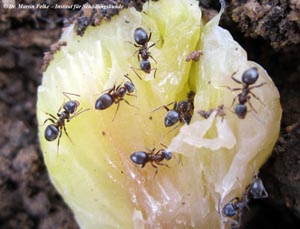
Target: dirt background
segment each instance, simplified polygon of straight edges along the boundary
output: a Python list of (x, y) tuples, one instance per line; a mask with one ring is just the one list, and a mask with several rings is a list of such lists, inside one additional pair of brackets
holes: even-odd
[[(24, 10), (4, 9), (1, 4), (0, 9), (0, 161), (0, 228), (6, 229), (15, 228), (22, 229), (29, 228), (48, 229), (67, 228), (74, 229), (78, 227), (71, 212), (50, 182), (39, 146), (37, 136), (37, 125), (35, 112), (37, 87), (41, 83), (43, 60), (44, 53), (50, 50), (51, 44), (58, 40), (64, 23), (68, 23), (67, 18), (73, 17), (80, 27), (83, 34), (86, 24), (99, 24), (101, 20), (93, 20), (84, 13), (74, 18), (75, 11), (67, 10)], [(261, 170), (260, 176), (264, 182), (269, 194), (269, 198), (251, 203), (249, 210), (244, 211), (242, 228), (300, 228), (300, 128), (297, 124), (300, 119), (300, 2), (296, 0), (257, 0), (241, 1), (233, 0), (227, 2), (226, 12), (222, 17), (221, 26), (230, 30), (233, 36), (247, 51), (250, 59), (255, 61), (265, 67), (280, 91), (283, 110), (282, 127), (281, 134), (271, 157)], [(219, 8), (218, 1), (201, 0), (199, 5), (210, 10), (205, 10), (205, 17), (210, 18)], [(132, 1), (118, 0), (117, 3), (122, 3), (128, 6), (135, 5), (138, 10), (142, 10), (142, 0)], [(106, 11), (100, 11), (100, 19), (108, 20), (112, 14), (118, 12)], [(50, 2), (62, 4), (72, 2), (60, 0)], [(17, 1), (17, 3), (33, 3), (37, 1)], [(287, 127), (294, 124), (292, 130), (286, 131)], [(81, 5), (85, 1), (75, 1)], [(50, 3), (46, 0), (39, 3)]]

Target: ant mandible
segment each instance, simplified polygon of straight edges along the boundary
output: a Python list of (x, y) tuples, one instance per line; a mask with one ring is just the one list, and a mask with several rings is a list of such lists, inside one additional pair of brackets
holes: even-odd
[(63, 95), (69, 99), (69, 101), (65, 102), (59, 109), (57, 113), (57, 117), (49, 113), (45, 113), (50, 117), (45, 120), (43, 124), (44, 124), (48, 121), (52, 122), (52, 124), (48, 125), (45, 130), (44, 135), (45, 139), (48, 141), (53, 141), (57, 139), (58, 138), (57, 146), (57, 150), (58, 152), (60, 140), (62, 135), (62, 129), (66, 135), (69, 139), (71, 141), (66, 129), (65, 124), (66, 120), (68, 122), (75, 117), (89, 109), (82, 110), (76, 111), (80, 104), (79, 101), (75, 100), (71, 100), (71, 98), (67, 95), (79, 96), (79, 95), (71, 93), (63, 92)]
[[(193, 114), (194, 106), (194, 99), (195, 93), (191, 90), (188, 94), (188, 99), (177, 102), (173, 102), (167, 105), (164, 105), (157, 108), (152, 111), (155, 111), (159, 109), (164, 108), (165, 108), (167, 112), (164, 122), (165, 126), (168, 127), (172, 126), (178, 122), (178, 121), (184, 123), (189, 124), (191, 120)], [(173, 109), (169, 109), (168, 106), (172, 105), (173, 104), (174, 104)]]
[(135, 87), (132, 81), (129, 77), (127, 73), (123, 76), (129, 80), (130, 81), (125, 82), (123, 86), (121, 84), (116, 87), (116, 85), (113, 86), (113, 88), (109, 89), (108, 92), (102, 94), (96, 101), (95, 105), (95, 109), (99, 110), (103, 110), (108, 108), (114, 103), (118, 104), (117, 105), (117, 109), (113, 117), (113, 121), (119, 108), (120, 104), (121, 101), (125, 101), (128, 105), (135, 107), (129, 103), (125, 98), (124, 100), (125, 95), (134, 96), (132, 93), (135, 91)]
[(247, 113), (247, 107), (245, 104), (248, 102), (251, 108), (256, 112), (256, 111), (250, 102), (250, 98), (252, 97), (248, 94), (250, 94), (262, 104), (263, 104), (261, 100), (252, 92), (250, 91), (254, 88), (257, 88), (262, 86), (267, 83), (265, 83), (265, 82), (255, 86), (249, 86), (254, 84), (257, 80), (259, 76), (258, 70), (256, 67), (252, 67), (244, 72), (242, 76), (242, 81), (237, 80), (239, 79), (233, 78), (236, 73), (236, 72), (232, 74), (231, 78), (236, 82), (240, 84), (242, 84), (242, 88), (235, 88), (233, 89), (229, 87), (226, 87), (232, 91), (236, 91), (241, 90), (242, 92), (240, 93), (234, 98), (231, 106), (233, 105), (237, 97), (239, 101), (239, 103), (235, 105), (234, 111), (240, 119), (244, 119)]
[[(172, 157), (172, 153), (163, 149), (156, 150), (154, 147), (151, 151), (149, 149), (149, 153), (148, 153), (144, 151), (138, 151), (131, 154), (130, 157), (131, 160), (134, 164), (142, 165), (141, 169), (142, 168), (148, 163), (152, 163), (150, 164), (156, 169), (154, 177), (155, 177), (158, 172), (158, 170), (157, 166), (159, 165), (169, 167), (167, 164), (161, 163), (161, 161), (166, 160), (170, 160)], [(163, 145), (163, 146), (167, 148), (167, 147)]]
[[(148, 47), (148, 42), (149, 42), (151, 38), (152, 32), (149, 33), (149, 37), (147, 33), (143, 28), (140, 27), (135, 29), (134, 34), (134, 39), (136, 43), (137, 44), (133, 44), (135, 47), (140, 48), (133, 54), (138, 53), (138, 61), (140, 65), (140, 69), (136, 69), (137, 70), (141, 70), (148, 74), (152, 71), (154, 71), (154, 79), (156, 74), (157, 68), (151, 68), (151, 64), (149, 60), (150, 57), (152, 59), (157, 63), (155, 59), (154, 59), (149, 51), (149, 49), (155, 45), (155, 43), (154, 43), (149, 46)], [(140, 80), (141, 78), (137, 73), (135, 70), (135, 68), (131, 66), (130, 68), (134, 71), (137, 76), (138, 76)]]

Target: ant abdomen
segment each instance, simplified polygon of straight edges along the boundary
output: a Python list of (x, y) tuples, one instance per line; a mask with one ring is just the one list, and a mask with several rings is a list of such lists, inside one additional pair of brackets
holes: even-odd
[(52, 124), (51, 124), (47, 126), (45, 130), (44, 135), (47, 141), (52, 141), (56, 140), (59, 134), (59, 130), (56, 125)]
[(95, 107), (95, 109), (102, 110), (106, 109), (112, 105), (114, 101), (112, 97), (108, 94), (107, 93), (102, 95), (96, 100)]
[(242, 82), (249, 85), (254, 84), (257, 80), (259, 76), (258, 71), (259, 70), (255, 67), (253, 67), (249, 69), (244, 72), (242, 76)]
[(135, 29), (134, 34), (134, 39), (137, 44), (142, 45), (143, 45), (149, 41), (148, 35), (146, 31), (143, 28), (139, 27)]

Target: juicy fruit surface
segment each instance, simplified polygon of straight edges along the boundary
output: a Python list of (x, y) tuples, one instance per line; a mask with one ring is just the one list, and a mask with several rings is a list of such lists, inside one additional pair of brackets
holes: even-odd
[[(201, 13), (198, 7), (198, 2), (193, 0), (164, 0), (144, 6), (146, 13), (140, 13), (132, 9), (124, 10), (110, 22), (94, 28), (88, 28), (83, 37), (77, 37), (72, 26), (66, 29), (61, 39), (69, 44), (57, 52), (44, 75), (42, 84), (39, 88), (37, 110), (40, 127), (39, 134), (41, 146), (49, 173), (54, 185), (74, 212), (76, 219), (82, 228), (140, 228), (144, 227), (179, 228), (192, 227), (215, 228), (223, 226), (222, 218), (218, 212), (218, 203), (225, 205), (227, 201), (241, 194), (252, 178), (254, 174), (270, 154), (278, 135), (281, 115), (278, 91), (265, 71), (255, 63), (247, 61), (247, 54), (232, 38), (228, 32), (217, 26), (220, 15), (205, 25), (201, 25)], [(259, 69), (259, 78), (256, 83), (266, 82), (267, 84), (252, 91), (265, 103), (261, 104), (252, 97), (251, 102), (256, 112), (250, 110), (243, 121), (230, 111), (230, 106), (237, 93), (229, 90), (225, 86), (233, 88), (242, 87), (230, 78), (233, 73), (240, 80), (244, 71), (254, 66)], [(62, 92), (77, 94), (81, 96), (72, 98), (80, 102), (80, 108), (90, 110), (79, 115), (65, 124), (71, 142), (63, 132), (58, 153), (56, 141), (50, 142), (45, 139), (44, 130), (49, 123), (42, 125), (48, 117), (45, 112), (56, 115), (57, 111), (66, 100)], [(152, 112), (156, 107), (185, 99), (190, 90), (196, 92), (194, 103), (195, 107), (193, 117), (189, 125), (182, 125), (171, 132), (172, 127), (165, 128), (164, 121), (167, 111), (163, 109)], [(134, 32), (139, 26), (149, 33), (151, 28), (152, 36), (148, 44), (157, 43), (149, 50), (157, 63), (150, 59), (151, 65), (157, 68), (156, 76), (137, 71), (143, 80), (141, 80), (131, 71), (130, 66), (138, 68), (136, 48), (129, 42), (134, 42)], [(127, 81), (124, 75), (128, 73), (136, 89), (136, 95), (124, 97), (133, 107), (121, 101), (115, 117), (112, 121), (117, 108), (117, 103), (104, 110), (94, 110), (96, 100), (104, 91)], [(160, 143), (169, 146), (168, 151), (172, 152), (173, 158), (167, 162), (169, 167), (159, 165), (157, 174), (154, 178), (155, 170), (148, 162), (142, 169), (130, 160), (130, 155), (134, 152), (163, 148)], [(223, 120), (213, 113), (206, 121), (197, 114), (198, 110), (215, 108), (224, 103), (226, 115)], [(185, 62), (186, 55), (200, 48), (204, 53), (198, 62)], [(178, 163), (174, 157), (181, 158), (182, 164)]]

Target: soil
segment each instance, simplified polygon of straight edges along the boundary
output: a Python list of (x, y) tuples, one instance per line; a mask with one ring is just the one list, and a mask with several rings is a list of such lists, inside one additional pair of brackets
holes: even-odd
[[(0, 5), (0, 123), (1, 127), (0, 138), (0, 228), (6, 229), (23, 228), (55, 229), (59, 228), (74, 229), (79, 228), (70, 210), (51, 184), (44, 164), (37, 137), (36, 104), (37, 87), (41, 83), (44, 52), (54, 50), (58, 47), (50, 45), (57, 41), (67, 18), (77, 19), (84, 17), (85, 13), (75, 15), (76, 11), (68, 10), (23, 10), (5, 9)], [(261, 170), (260, 175), (269, 193), (269, 198), (251, 203), (248, 210), (243, 213), (243, 228), (300, 228), (300, 123), (300, 98), (300, 4), (295, 0), (277, 0), (273, 1), (261, 0), (238, 1), (234, 0), (227, 4), (226, 12), (222, 17), (221, 26), (228, 29), (236, 40), (246, 49), (249, 58), (261, 64), (267, 70), (280, 91), (283, 110), (282, 127), (280, 137), (270, 158)], [(207, 1), (200, 1), (202, 7), (206, 8), (205, 13), (207, 18), (214, 14), (214, 9), (219, 10), (218, 1)], [(129, 6), (135, 5), (139, 11), (144, 1), (119, 1), (124, 2)], [(102, 20), (109, 20), (110, 15), (102, 11)], [(93, 20), (94, 25), (101, 23), (101, 20)], [(60, 4), (66, 1), (51, 1)], [(80, 5), (85, 1), (77, 1)], [(27, 4), (34, 2), (26, 0)], [(84, 29), (79, 31), (84, 33)]]

